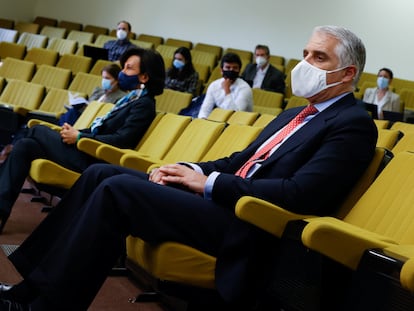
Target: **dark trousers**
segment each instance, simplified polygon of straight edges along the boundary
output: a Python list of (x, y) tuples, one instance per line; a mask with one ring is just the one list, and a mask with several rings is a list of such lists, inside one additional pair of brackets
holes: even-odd
[(189, 245), (215, 256), (220, 248), (229, 226), (236, 218), (233, 211), (220, 207), (196, 194), (171, 187), (158, 185), (148, 181), (146, 174), (111, 165), (95, 164), (88, 168), (74, 186), (48, 216), (9, 258), (24, 278), (39, 294), (44, 310), (86, 310), (103, 283), (108, 273), (122, 252), (125, 238), (129, 235), (138, 236), (150, 243), (155, 244), (165, 241), (175, 241)]
[(81, 172), (91, 163), (92, 157), (78, 150), (75, 145), (70, 145), (63, 143), (59, 133), (44, 126), (35, 126), (27, 131), (25, 137), (19, 139), (7, 159), (0, 167), (0, 210), (5, 213), (10, 213), (13, 206), (28, 175), (32, 161), (36, 159), (43, 158), (53, 161), (69, 169)]

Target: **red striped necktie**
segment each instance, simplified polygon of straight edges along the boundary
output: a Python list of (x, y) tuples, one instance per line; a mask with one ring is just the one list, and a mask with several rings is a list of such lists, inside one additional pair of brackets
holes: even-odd
[(287, 137), (298, 125), (302, 123), (307, 116), (312, 115), (317, 113), (318, 111), (313, 105), (309, 105), (304, 109), (294, 118), (269, 142), (259, 150), (245, 163), (243, 165), (235, 174), (235, 175), (245, 178), (247, 174), (253, 165), (258, 162), (266, 160), (270, 156), (270, 151)]

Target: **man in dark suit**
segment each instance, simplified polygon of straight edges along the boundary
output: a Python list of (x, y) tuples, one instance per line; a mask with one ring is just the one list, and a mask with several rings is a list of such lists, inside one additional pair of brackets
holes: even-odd
[(7, 159), (0, 167), (0, 234), (3, 229), (11, 212), (13, 205), (19, 194), (25, 180), (29, 172), (32, 161), (39, 158), (48, 159), (74, 171), (81, 172), (88, 166), (98, 160), (78, 150), (76, 144), (80, 138), (85, 137), (104, 142), (122, 148), (134, 148), (142, 137), (155, 116), (155, 101), (154, 97), (163, 91), (165, 75), (163, 61), (160, 55), (151, 51), (137, 48), (128, 50), (121, 58), (121, 64), (124, 68), (119, 75), (118, 83), (123, 90), (131, 90), (127, 95), (118, 100), (111, 111), (106, 115), (95, 120), (90, 128), (79, 130), (65, 123), (59, 133), (45, 126), (39, 125), (29, 129), (25, 137), (19, 139)]
[(276, 92), (284, 94), (285, 88), (284, 74), (279, 70), (269, 63), (270, 53), (268, 46), (264, 45), (257, 45), (255, 49), (255, 63), (251, 63), (247, 65), (241, 76), (244, 80), (250, 84), (252, 88), (259, 88), (264, 90)]
[[(254, 298), (254, 293), (266, 274), (266, 268), (271, 257), (267, 256), (269, 241), (275, 242), (270, 235), (237, 218), (234, 213), (234, 205), (241, 196), (250, 195), (267, 200), (289, 210), (302, 213), (324, 215), (332, 213), (345, 197), (372, 159), (377, 139), (376, 126), (366, 112), (357, 105), (352, 92), (365, 63), (365, 48), (359, 38), (344, 28), (333, 26), (316, 27), (304, 51), (304, 61), (293, 70), (292, 85), (294, 92), (309, 99), (310, 105), (305, 108), (294, 108), (283, 113), (266, 127), (256, 140), (244, 150), (222, 159), (203, 163), (183, 163), (166, 165), (147, 174), (112, 165), (98, 164), (89, 167), (70, 191), (53, 211), (9, 258), (25, 280), (12, 287), (0, 285), (0, 306), (29, 307), (33, 310), (86, 310), (105, 279), (107, 271), (112, 267), (121, 253), (124, 239), (130, 234), (141, 238), (151, 244), (173, 241), (185, 244), (217, 257), (216, 272), (216, 287), (223, 300), (232, 305), (244, 305), (237, 310), (249, 310), (247, 298)], [(303, 111), (310, 112), (298, 121)]]

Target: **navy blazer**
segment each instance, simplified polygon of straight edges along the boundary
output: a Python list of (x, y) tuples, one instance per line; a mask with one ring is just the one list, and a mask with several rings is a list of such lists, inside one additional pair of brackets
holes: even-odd
[[(250, 178), (246, 179), (233, 175), (269, 137), (289, 122), (303, 107), (293, 108), (284, 112), (268, 125), (254, 142), (244, 150), (221, 160), (199, 163), (205, 174), (209, 174), (214, 171), (222, 172), (215, 181), (212, 192), (212, 200), (225, 208), (233, 210), (238, 199), (245, 195), (249, 195), (269, 201), (294, 212), (306, 214), (328, 215), (333, 213), (343, 200), (373, 158), (377, 139), (377, 129), (373, 121), (365, 111), (357, 105), (352, 93), (347, 95), (314, 117), (280, 146)], [(217, 255), (216, 272), (216, 286), (222, 297), (227, 301), (243, 301), (253, 296), (253, 291), (261, 290), (265, 283), (262, 278), (267, 276), (275, 259), (271, 252), (277, 251), (277, 239), (269, 234), (235, 217), (228, 225), (228, 229)]]
[(377, 137), (377, 129), (373, 121), (366, 112), (356, 104), (353, 94), (349, 94), (318, 114), (280, 146), (268, 159), (263, 162), (259, 170), (249, 179), (244, 179), (233, 175), (269, 137), (288, 123), (304, 107), (292, 108), (282, 113), (264, 129), (256, 140), (247, 148), (226, 158), (199, 164), (206, 175), (214, 171), (222, 172), (216, 180), (212, 192), (213, 200), (219, 204), (228, 208), (234, 208), (235, 204), (240, 197), (247, 195), (254, 196), (271, 202), (291, 211), (299, 213), (324, 215), (331, 214), (344, 198), (358, 178), (366, 168), (372, 159), (376, 145)]
[(90, 128), (82, 130), (81, 129), (82, 137), (88, 137), (121, 148), (134, 149), (154, 118), (156, 113), (155, 104), (155, 98), (151, 95), (147, 94), (131, 101), (131, 103), (118, 110), (107, 118), (99, 128), (97, 133), (93, 134)]
[[(280, 93), (284, 94), (285, 90), (284, 74), (272, 65), (269, 65), (269, 67), (262, 82), (261, 89)], [(257, 64), (253, 63), (247, 65), (244, 71), (241, 76), (245, 81), (252, 85), (255, 76), (257, 71)]]

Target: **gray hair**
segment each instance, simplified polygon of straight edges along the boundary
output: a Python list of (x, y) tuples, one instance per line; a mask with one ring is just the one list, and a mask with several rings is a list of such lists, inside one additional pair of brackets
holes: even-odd
[(348, 29), (342, 27), (336, 26), (326, 25), (328, 26), (321, 26), (315, 27), (314, 32), (321, 32), (332, 36), (336, 38), (339, 42), (335, 49), (335, 51), (339, 59), (340, 67), (355, 65), (357, 70), (356, 75), (353, 82), (354, 87), (356, 86), (362, 73), (364, 69), (366, 58), (366, 52), (365, 47), (361, 39)]

